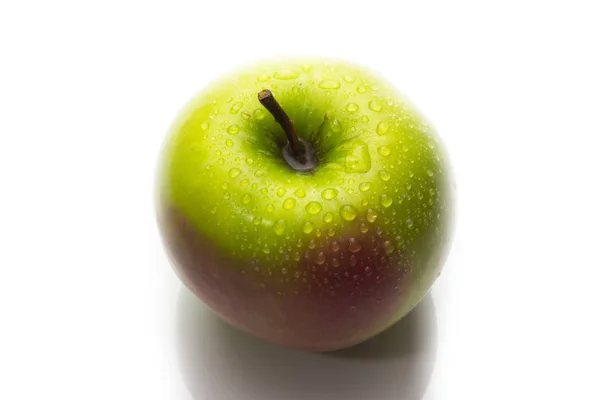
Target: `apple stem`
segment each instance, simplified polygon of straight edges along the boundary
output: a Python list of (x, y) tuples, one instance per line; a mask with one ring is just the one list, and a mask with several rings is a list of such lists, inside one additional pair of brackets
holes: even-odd
[(266, 89), (258, 93), (258, 99), (263, 106), (271, 113), (274, 118), (282, 127), (288, 139), (291, 151), (294, 157), (299, 157), (302, 155), (303, 151), (302, 145), (298, 138), (295, 126), (293, 122), (285, 112), (275, 98), (270, 90)]

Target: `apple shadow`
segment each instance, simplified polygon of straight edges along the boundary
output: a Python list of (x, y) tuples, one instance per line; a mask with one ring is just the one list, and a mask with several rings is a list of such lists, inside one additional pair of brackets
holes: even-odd
[(424, 395), (434, 368), (437, 345), (437, 326), (435, 306), (431, 295), (427, 294), (416, 308), (399, 322), (381, 334), (363, 343), (351, 348), (329, 353), (313, 353), (283, 348), (272, 345), (229, 326), (218, 317), (186, 288), (182, 287), (177, 305), (176, 334), (179, 367), (185, 384), (194, 400), (269, 400), (273, 399), (306, 400), (330, 400), (334, 399), (355, 400), (420, 400)]

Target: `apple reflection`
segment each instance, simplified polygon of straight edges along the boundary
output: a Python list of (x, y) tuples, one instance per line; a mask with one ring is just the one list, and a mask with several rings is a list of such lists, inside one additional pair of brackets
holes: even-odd
[(328, 353), (312, 353), (278, 347), (260, 340), (229, 326), (221, 320), (186, 288), (181, 288), (177, 310), (177, 346), (180, 369), (186, 385), (194, 400), (268, 400), (275, 399), (298, 400), (329, 400), (333, 399), (356, 400), (417, 400), (422, 398), (428, 385), (435, 362), (437, 326), (435, 308), (431, 295), (427, 294), (417, 307), (403, 319), (383, 333), (355, 347)]

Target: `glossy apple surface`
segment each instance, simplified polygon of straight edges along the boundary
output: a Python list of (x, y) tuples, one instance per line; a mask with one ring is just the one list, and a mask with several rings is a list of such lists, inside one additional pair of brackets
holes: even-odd
[[(173, 124), (160, 155), (157, 178), (157, 218), (163, 241), (176, 273), (191, 290), (230, 324), (276, 344), (316, 351), (326, 351), (348, 347), (372, 337), (402, 318), (421, 300), (439, 274), (447, 254), (452, 228), (453, 184), (447, 155), (434, 128), (417, 109), (384, 79), (365, 68), (336, 60), (272, 60), (242, 68), (208, 86), (186, 106)], [(296, 125), (298, 135), (315, 149), (318, 165), (308, 174), (291, 169), (281, 153), (287, 141), (282, 129), (256, 97), (264, 89), (269, 89)]]

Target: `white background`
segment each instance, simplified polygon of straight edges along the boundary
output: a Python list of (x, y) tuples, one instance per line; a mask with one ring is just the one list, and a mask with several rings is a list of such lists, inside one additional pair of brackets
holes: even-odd
[[(425, 399), (599, 399), (600, 360), (600, 274), (599, 247), (600, 27), (594, 1), (416, 1), (406, 2), (258, 1), (21, 1), (0, 2), (0, 399), (161, 399), (202, 400), (294, 398), (294, 389), (317, 396), (337, 385), (346, 398), (413, 399), (423, 395), (410, 382), (423, 349), (400, 349), (397, 357), (349, 358), (343, 362), (302, 357), (239, 338), (209, 317), (203, 319), (193, 381), (181, 378), (172, 332), (181, 289), (161, 249), (154, 220), (152, 194), (156, 157), (169, 124), (185, 102), (211, 80), (242, 63), (275, 55), (317, 54), (354, 60), (377, 70), (404, 91), (435, 124), (450, 150), (456, 174), (459, 205), (454, 247), (444, 271), (433, 289), (426, 318), (433, 317), (434, 361)], [(312, 367), (323, 367), (318, 384)]]

